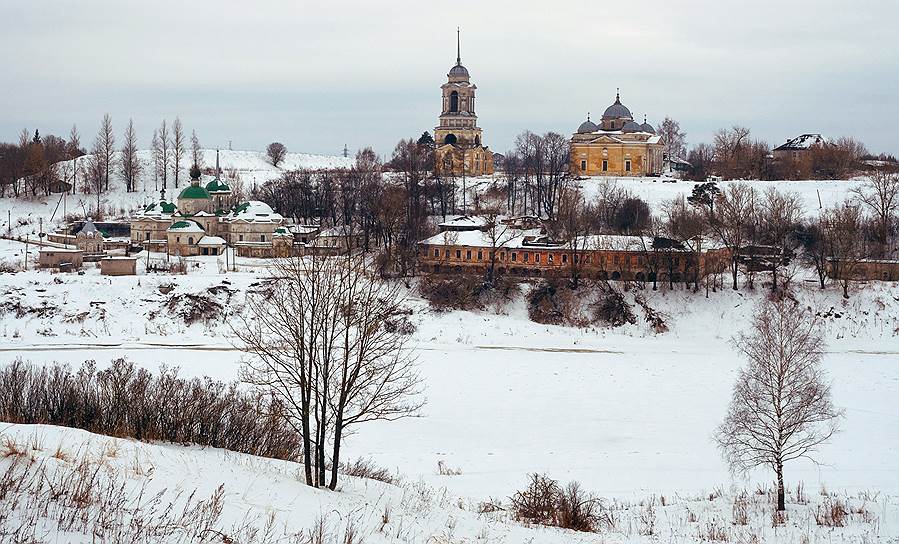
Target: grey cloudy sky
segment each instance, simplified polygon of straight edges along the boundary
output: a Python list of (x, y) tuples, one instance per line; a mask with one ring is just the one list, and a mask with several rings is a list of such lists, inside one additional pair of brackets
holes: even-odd
[(751, 127), (754, 136), (775, 144), (804, 131), (859, 138), (873, 151), (899, 152), (895, 126), (899, 116), (899, 4), (896, 0), (740, 1), (468, 1), (258, 1), (0, 0), (0, 140), (13, 140), (23, 127), (64, 135), (75, 122), (88, 144), (104, 112), (110, 112), (118, 132), (132, 116), (144, 147), (159, 120), (179, 115), (187, 129), (195, 129), (205, 147), (226, 146), (231, 139), (235, 149), (262, 149), (269, 141), (281, 140), (293, 151), (337, 154), (346, 142), (352, 150), (369, 144), (382, 154), (389, 153), (398, 139), (434, 129), (440, 105), (440, 87), (455, 59), (455, 26), (462, 26), (462, 57), (479, 89), (478, 115), (488, 146), (504, 152), (521, 130), (572, 132), (590, 110), (596, 116), (613, 101), (616, 86), (621, 88), (622, 100), (638, 116), (656, 124), (667, 114), (681, 121), (690, 145), (709, 140), (715, 129), (735, 123)]

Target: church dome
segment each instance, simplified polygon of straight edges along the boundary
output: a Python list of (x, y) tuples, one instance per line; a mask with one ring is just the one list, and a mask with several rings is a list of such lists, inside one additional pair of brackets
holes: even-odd
[(180, 199), (209, 199), (210, 197), (209, 193), (204, 187), (197, 185), (192, 184), (182, 190), (178, 197)]
[(629, 109), (620, 102), (620, 95), (616, 94), (616, 101), (606, 109), (602, 117), (604, 120), (623, 119), (633, 119), (632, 115)]
[(644, 122), (641, 126), (642, 131), (651, 134), (656, 134), (656, 132), (653, 126), (647, 122), (644, 121)]
[(464, 66), (458, 63), (452, 67), (448, 74), (449, 77), (467, 78), (470, 77), (468, 70)]
[(588, 116), (588, 119), (579, 126), (576, 133), (583, 134), (595, 132), (600, 129), (596, 124), (591, 121)]
[(621, 130), (625, 133), (629, 133), (642, 132), (643, 130), (640, 124), (633, 121), (629, 121), (623, 126)]

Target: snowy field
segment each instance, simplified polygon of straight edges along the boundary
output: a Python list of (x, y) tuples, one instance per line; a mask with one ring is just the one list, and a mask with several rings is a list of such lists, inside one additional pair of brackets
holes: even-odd
[[(363, 426), (345, 445), (348, 458), (364, 457), (446, 495), (439, 513), (472, 520), (463, 533), (471, 536), (481, 530), (471, 506), (490, 498), (505, 500), (525, 484), (528, 473), (543, 472), (563, 482), (579, 480), (586, 489), (623, 504), (638, 504), (653, 496), (680, 497), (682, 508), (665, 515), (683, 516), (684, 501), (722, 492), (728, 497), (742, 489), (770, 486), (771, 474), (759, 471), (744, 478), (730, 476), (711, 440), (712, 431), (724, 416), (735, 374), (742, 362), (735, 356), (728, 339), (745, 326), (761, 293), (723, 291), (706, 297), (678, 291), (647, 293), (649, 304), (670, 316), (670, 332), (656, 336), (642, 323), (617, 329), (576, 329), (531, 323), (521, 300), (510, 305), (503, 315), (479, 312), (430, 313), (424, 302), (411, 296), (417, 328), (414, 340), (428, 404), (419, 418)], [(0, 365), (20, 357), (33, 363), (97, 361), (101, 366), (120, 356), (153, 370), (163, 364), (180, 367), (184, 375), (236, 379), (241, 358), (222, 320), (188, 325), (167, 303), (171, 295), (200, 292), (223, 283), (234, 293), (219, 300), (229, 308), (238, 308), (244, 292), (265, 272), (264, 261), (238, 262), (239, 272), (220, 276), (218, 258), (198, 258), (187, 276), (154, 275), (108, 278), (89, 268), (84, 275), (54, 275), (39, 271), (0, 275)], [(877, 283), (866, 286), (844, 304), (835, 288), (820, 293), (811, 283), (801, 287), (799, 297), (822, 313), (829, 342), (824, 364), (832, 381), (835, 403), (847, 411), (842, 431), (820, 450), (819, 465), (806, 460), (790, 463), (786, 475), (789, 487), (801, 482), (810, 496), (822, 490), (848, 497), (879, 496), (877, 536), (899, 536), (899, 519), (887, 524), (899, 502), (899, 427), (892, 424), (899, 416), (896, 400), (899, 384), (899, 286)], [(189, 456), (187, 487), (204, 480), (205, 457), (222, 454), (182, 450), (172, 445), (128, 445), (159, 455)], [(0, 259), (21, 259), (22, 244), (0, 240)], [(322, 498), (313, 493), (310, 499), (331, 508), (333, 500), (348, 508), (354, 499), (370, 505), (372, 498)], [(700, 506), (726, 518), (730, 497), (717, 504)], [(243, 479), (220, 473), (225, 485), (249, 486)], [(462, 474), (442, 477), (436, 468), (440, 461)], [(415, 520), (426, 533), (446, 521)], [(525, 538), (502, 525), (509, 543)], [(468, 505), (462, 514), (445, 513), (455, 503)], [(176, 288), (166, 296), (157, 287), (171, 284)]]
[[(733, 183), (744, 183), (756, 189), (760, 197), (771, 188), (783, 193), (792, 193), (798, 195), (803, 205), (806, 217), (816, 217), (821, 209), (831, 208), (841, 203), (849, 196), (852, 189), (864, 183), (866, 178), (861, 177), (848, 180), (757, 181), (723, 181), (716, 183), (722, 190)], [(578, 181), (587, 199), (593, 198), (598, 194), (600, 186), (604, 183), (611, 183), (634, 194), (648, 203), (653, 210), (658, 212), (663, 203), (682, 196), (689, 197), (694, 187), (700, 183), (689, 181), (675, 181), (669, 178), (646, 178), (632, 177), (630, 178), (589, 178)]]

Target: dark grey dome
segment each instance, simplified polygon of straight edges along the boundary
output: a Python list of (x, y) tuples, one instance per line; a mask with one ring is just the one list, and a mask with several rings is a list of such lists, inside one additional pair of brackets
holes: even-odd
[(620, 95), (616, 94), (616, 101), (604, 111), (602, 118), (605, 120), (624, 119), (633, 119), (632, 115), (629, 109), (620, 102)]
[(641, 126), (642, 131), (645, 132), (652, 134), (656, 134), (654, 127), (650, 124), (646, 122), (644, 122)]
[(640, 124), (633, 121), (629, 121), (621, 128), (622, 132), (627, 133), (633, 133), (642, 131), (642, 127)]
[(470, 77), (468, 70), (464, 66), (460, 64), (455, 64), (451, 69), (448, 75), (451, 77)]
[(579, 126), (577, 132), (578, 133), (582, 134), (595, 132), (600, 129), (596, 124), (589, 120), (589, 118)]

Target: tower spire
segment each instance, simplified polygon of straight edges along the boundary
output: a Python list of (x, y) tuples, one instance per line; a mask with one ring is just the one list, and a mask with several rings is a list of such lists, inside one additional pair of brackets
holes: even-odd
[(616, 103), (620, 103), (620, 88), (617, 88), (616, 86)]
[(457, 65), (461, 65), (460, 40), (460, 27), (457, 26)]
[(219, 151), (217, 148), (216, 153), (216, 172), (215, 177), (218, 178), (220, 177), (219, 155)]

